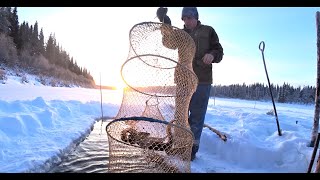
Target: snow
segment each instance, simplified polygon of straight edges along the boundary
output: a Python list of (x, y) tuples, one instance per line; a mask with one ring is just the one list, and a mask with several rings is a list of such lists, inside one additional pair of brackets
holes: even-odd
[[(191, 173), (209, 173), (213, 172), (232, 173), (276, 173), (289, 172), (302, 173), (307, 172), (312, 153), (314, 147), (307, 147), (311, 139), (311, 132), (313, 124), (314, 105), (286, 104), (276, 103), (279, 124), (282, 131), (282, 136), (278, 135), (275, 116), (266, 114), (273, 109), (272, 102), (251, 101), (235, 99), (219, 98), (210, 98), (205, 123), (226, 134), (228, 141), (223, 141), (214, 133), (207, 128), (203, 129), (200, 145), (200, 149), (195, 160), (191, 162)], [(9, 76), (5, 84), (0, 84), (0, 172), (14, 173), (19, 172), (46, 172), (53, 166), (61, 161), (61, 157), (66, 155), (91, 132), (93, 126), (101, 115), (101, 94), (99, 89), (90, 89), (74, 87), (70, 88), (64, 87), (54, 87), (44, 86), (36, 82), (33, 77), (28, 77), (29, 83), (21, 84), (18, 77)], [(122, 91), (114, 90), (102, 90), (102, 108), (104, 117), (115, 117), (121, 104), (122, 96)], [(312, 169), (316, 168), (316, 159)]]

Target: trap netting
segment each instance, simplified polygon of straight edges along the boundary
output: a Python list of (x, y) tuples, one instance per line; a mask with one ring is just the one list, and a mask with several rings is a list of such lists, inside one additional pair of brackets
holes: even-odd
[(121, 71), (122, 78), (128, 87), (124, 89), (122, 103), (115, 119), (107, 125), (106, 129), (109, 141), (109, 172), (190, 172), (190, 166), (191, 150), (193, 142), (193, 136), (188, 123), (188, 110), (190, 99), (197, 86), (198, 80), (192, 69), (192, 62), (195, 51), (195, 45), (193, 39), (184, 31), (175, 27), (161, 23), (149, 22), (145, 22), (134, 25), (130, 31), (129, 36), (130, 48), (128, 57), (122, 66)]

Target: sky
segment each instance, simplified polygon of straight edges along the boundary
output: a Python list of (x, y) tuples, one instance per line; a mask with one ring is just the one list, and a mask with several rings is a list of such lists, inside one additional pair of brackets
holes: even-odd
[[(102, 121), (94, 120), (103, 113), (105, 117), (110, 117), (109, 122), (113, 121), (120, 108), (123, 94), (121, 90), (103, 90), (95, 89), (55, 87), (44, 86), (35, 80), (34, 76), (26, 76), (30, 83), (20, 84), (20, 77), (11, 76), (7, 71), (7, 79), (0, 84), (0, 173), (48, 172), (79, 145), (79, 139), (83, 139), (91, 133), (91, 127)], [(212, 97), (209, 101), (208, 109), (205, 119), (205, 123), (225, 134), (228, 140), (222, 141), (215, 133), (204, 127), (200, 142), (200, 148), (196, 158), (190, 165), (191, 173), (306, 173), (312, 156), (313, 148), (307, 146), (310, 142), (314, 111), (314, 105), (307, 105), (276, 103), (279, 123), (282, 135), (278, 135), (275, 117), (267, 114), (273, 107), (271, 102), (251, 101), (235, 99), (217, 98)], [(314, 171), (319, 153), (319, 149), (311, 170)], [(108, 162), (106, 157), (100, 164), (107, 166)], [(79, 161), (87, 158), (82, 156)], [(102, 131), (106, 130), (100, 126)], [(108, 151), (108, 149), (101, 150)]]
[[(265, 41), (264, 55), (268, 72), (270, 83), (282, 85), (288, 83), (294, 86), (316, 86), (317, 49), (316, 42), (317, 38), (316, 13), (320, 8), (316, 7), (198, 7), (199, 19), (202, 23), (213, 27), (217, 33), (224, 50), (224, 57), (221, 63), (213, 65), (213, 83), (222, 85), (239, 84), (268, 83), (262, 59), (262, 53), (259, 49), (260, 42)], [(86, 67), (94, 78), (95, 82), (99, 85), (101, 73), (101, 84), (106, 85), (119, 86), (123, 85), (120, 73), (121, 66), (127, 59), (129, 51), (129, 30), (137, 23), (148, 21), (159, 22), (156, 16), (157, 7), (38, 7), (18, 7), (19, 23), (25, 21), (34, 24), (37, 20), (39, 27), (43, 27), (45, 38), (49, 37), (50, 33), (54, 33), (57, 40), (62, 46), (77, 62), (79, 66)], [(171, 19), (172, 25), (180, 28), (184, 27), (181, 17), (182, 7), (168, 7), (168, 15)]]

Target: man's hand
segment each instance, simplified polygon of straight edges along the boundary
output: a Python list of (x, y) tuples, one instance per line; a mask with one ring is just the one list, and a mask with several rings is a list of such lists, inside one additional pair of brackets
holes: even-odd
[(211, 54), (207, 53), (208, 54), (204, 54), (206, 55), (202, 58), (204, 63), (209, 65), (210, 64), (213, 62), (214, 58), (215, 57)]
[(158, 18), (160, 22), (171, 25), (171, 21), (169, 17), (166, 15), (168, 10), (168, 9), (163, 7), (159, 7), (157, 10), (157, 14), (156, 12)]
[(163, 7), (159, 7), (157, 10), (156, 14), (159, 20), (161, 21), (164, 17), (165, 16), (166, 16), (168, 9)]

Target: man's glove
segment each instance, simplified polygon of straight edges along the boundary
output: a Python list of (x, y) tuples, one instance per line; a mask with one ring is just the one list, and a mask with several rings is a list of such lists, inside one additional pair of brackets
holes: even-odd
[(168, 10), (168, 9), (163, 7), (159, 7), (157, 10), (157, 14), (156, 12), (158, 18), (160, 21), (160, 22), (171, 25), (171, 21), (170, 19), (166, 14)]

